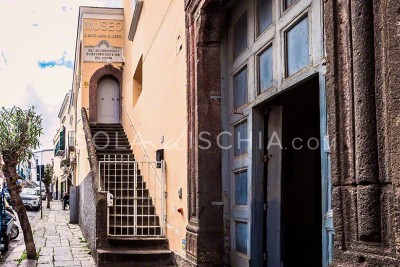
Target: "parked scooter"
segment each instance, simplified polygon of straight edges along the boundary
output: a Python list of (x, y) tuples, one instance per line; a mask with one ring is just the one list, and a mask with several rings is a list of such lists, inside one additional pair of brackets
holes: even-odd
[(8, 251), (9, 250), (9, 246), (11, 235), (11, 229), (14, 224), (14, 220), (12, 217), (8, 218), (6, 211), (6, 201), (4, 197), (4, 186), (1, 191), (0, 198), (0, 251), (3, 253)]
[(12, 224), (10, 234), (10, 240), (14, 240), (15, 239), (19, 236), (19, 228), (17, 224), (15, 223), (18, 221), (13, 209), (10, 207), (6, 207), (6, 214), (7, 220), (12, 220)]

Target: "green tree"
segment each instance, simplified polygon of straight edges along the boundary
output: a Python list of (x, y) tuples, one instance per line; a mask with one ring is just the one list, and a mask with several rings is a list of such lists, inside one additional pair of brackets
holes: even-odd
[(53, 167), (51, 164), (47, 164), (45, 167), (44, 174), (44, 178), (43, 182), (45, 186), (47, 202), (47, 208), (50, 209), (50, 202), (51, 198), (50, 193), (50, 185), (51, 185), (54, 172)]
[(30, 224), (25, 207), (20, 197), (21, 187), (17, 182), (19, 177), (16, 171), (17, 165), (21, 162), (31, 159), (33, 155), (33, 150), (38, 148), (40, 144), (39, 138), (43, 131), (41, 115), (37, 114), (33, 107), (26, 110), (14, 106), (10, 109), (4, 108), (0, 109), (0, 153), (3, 158), (4, 164), (2, 167), (3, 173), (6, 178), (8, 189), (14, 204), (14, 207), (18, 215), (21, 226), (23, 232), (27, 255), (28, 260), (36, 258), (36, 249)]

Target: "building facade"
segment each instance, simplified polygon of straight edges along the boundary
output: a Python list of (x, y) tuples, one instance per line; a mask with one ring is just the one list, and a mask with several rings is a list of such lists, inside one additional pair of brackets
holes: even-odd
[(59, 112), (58, 117), (60, 120), (60, 126), (53, 140), (55, 149), (54, 150), (54, 183), (53, 190), (55, 199), (61, 199), (65, 192), (69, 192), (69, 187), (74, 184), (75, 175), (75, 155), (74, 151), (75, 145), (75, 112), (73, 104), (73, 98), (72, 91), (69, 91), (65, 97)]
[[(394, 1), (250, 0), (237, 1), (215, 0), (126, 1), (121, 9), (81, 7), (78, 22), (73, 88), (70, 95), (75, 117), (76, 140), (73, 155), (76, 159), (76, 175), (74, 182), (79, 202), (79, 223), (99, 265), (109, 262), (137, 262), (137, 247), (144, 251), (140, 258), (143, 263), (172, 263), (185, 266), (398, 266), (397, 184), (399, 152), (398, 109), (399, 52), (395, 45), (398, 41), (399, 3)], [(122, 255), (116, 247), (133, 248)], [(129, 238), (142, 237), (140, 245)]]

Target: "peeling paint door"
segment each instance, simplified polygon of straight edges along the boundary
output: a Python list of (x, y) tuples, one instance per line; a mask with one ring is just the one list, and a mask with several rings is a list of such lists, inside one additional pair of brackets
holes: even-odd
[(106, 79), (101, 81), (98, 85), (97, 110), (97, 119), (99, 123), (119, 123), (119, 87), (116, 81), (112, 79)]

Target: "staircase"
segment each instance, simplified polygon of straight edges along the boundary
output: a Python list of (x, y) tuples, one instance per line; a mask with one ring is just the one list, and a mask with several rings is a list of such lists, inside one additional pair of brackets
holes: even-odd
[[(155, 212), (153, 201), (149, 194), (149, 190), (134, 161), (134, 156), (127, 137), (121, 124), (92, 124), (91, 130), (97, 154), (98, 161), (100, 162), (101, 190), (107, 191), (113, 195), (113, 206), (109, 208), (108, 246), (98, 247), (98, 266), (114, 266), (118, 267), (131, 266), (172, 266), (171, 261), (171, 252), (168, 248), (168, 240), (160, 236), (162, 232), (159, 218)], [(136, 176), (136, 189), (134, 181)]]

